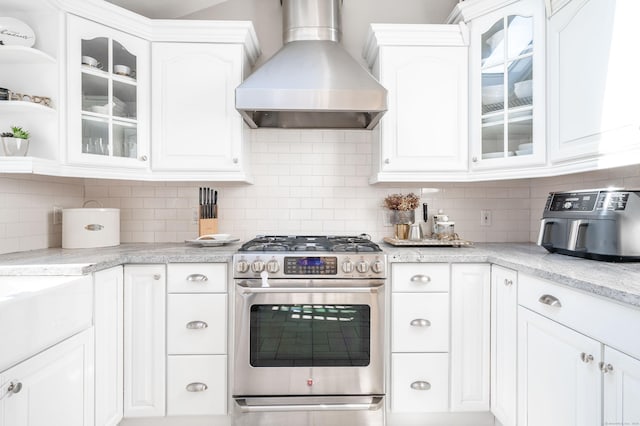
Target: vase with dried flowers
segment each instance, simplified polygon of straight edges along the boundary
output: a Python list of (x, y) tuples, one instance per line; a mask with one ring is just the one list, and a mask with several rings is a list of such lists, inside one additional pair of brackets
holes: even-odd
[(389, 209), (389, 222), (394, 225), (395, 237), (397, 239), (407, 239), (410, 225), (415, 222), (415, 210), (419, 205), (420, 199), (415, 193), (410, 193), (408, 194), (391, 194), (384, 199), (384, 204), (387, 209)]

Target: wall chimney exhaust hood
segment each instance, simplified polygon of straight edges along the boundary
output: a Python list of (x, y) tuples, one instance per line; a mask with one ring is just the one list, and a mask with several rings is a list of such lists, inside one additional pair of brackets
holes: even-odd
[(283, 47), (271, 58), (236, 88), (236, 108), (250, 127), (361, 129), (373, 129), (387, 109), (387, 92), (366, 69), (361, 66), (339, 43), (341, 35), (340, 10), (342, 0), (281, 0), (283, 8)]

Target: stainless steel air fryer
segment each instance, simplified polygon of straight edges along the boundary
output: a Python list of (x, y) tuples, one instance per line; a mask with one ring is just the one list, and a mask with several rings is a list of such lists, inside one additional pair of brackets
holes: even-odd
[(544, 210), (537, 244), (552, 252), (598, 260), (611, 261), (640, 261), (640, 190), (600, 189), (563, 192), (553, 192), (549, 194)]

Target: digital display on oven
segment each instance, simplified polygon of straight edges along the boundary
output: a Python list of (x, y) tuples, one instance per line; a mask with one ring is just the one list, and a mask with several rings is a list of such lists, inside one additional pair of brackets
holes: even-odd
[(284, 262), (284, 275), (337, 275), (337, 257), (285, 257)]

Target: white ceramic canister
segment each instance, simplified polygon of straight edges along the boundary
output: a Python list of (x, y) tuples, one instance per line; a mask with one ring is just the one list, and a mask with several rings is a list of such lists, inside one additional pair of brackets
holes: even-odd
[(108, 208), (73, 208), (71, 209), (63, 209), (62, 234), (62, 248), (91, 248), (116, 246), (120, 244), (120, 209)]

